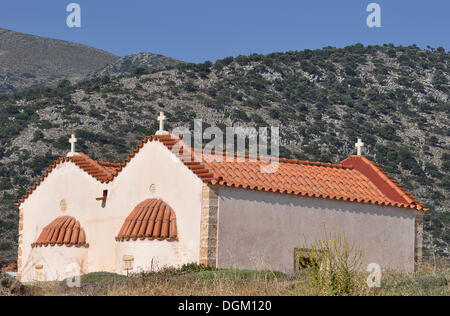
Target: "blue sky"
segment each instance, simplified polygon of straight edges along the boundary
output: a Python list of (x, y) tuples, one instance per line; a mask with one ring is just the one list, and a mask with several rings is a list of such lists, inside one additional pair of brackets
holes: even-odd
[[(0, 5), (0, 27), (31, 34), (77, 42), (99, 48), (121, 56), (142, 52), (158, 53), (185, 61), (200, 62), (244, 54), (321, 48), (327, 46), (342, 47), (356, 43), (371, 44), (393, 43), (397, 45), (416, 44), (424, 48), (428, 45), (435, 47), (442, 46), (450, 51), (450, 0), (271, 0), (76, 0), (1, 0)], [(381, 5), (381, 28), (369, 28), (366, 24), (366, 7), (371, 1)], [(73, 1), (81, 6), (81, 28), (68, 28), (66, 24), (66, 6)]]

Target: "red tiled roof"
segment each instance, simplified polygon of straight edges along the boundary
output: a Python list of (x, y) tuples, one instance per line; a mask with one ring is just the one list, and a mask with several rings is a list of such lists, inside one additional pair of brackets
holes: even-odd
[(79, 153), (77, 156), (69, 157), (61, 157), (56, 160), (36, 182), (25, 194), (18, 202), (17, 205), (19, 205), (25, 201), (28, 197), (47, 177), (53, 170), (55, 168), (60, 164), (68, 162), (72, 162), (80, 168), (99, 181), (105, 183), (111, 181), (118, 173), (121, 168), (122, 164), (120, 163), (103, 162), (94, 160), (83, 153)]
[(97, 161), (92, 159), (88, 156), (80, 152), (77, 156), (70, 157), (71, 161), (75, 163), (79, 167), (101, 182), (107, 182), (113, 179), (117, 174), (121, 166), (121, 163), (116, 163)]
[(414, 198), (396, 181), (390, 176), (377, 164), (362, 156), (350, 156), (341, 163), (352, 165), (354, 169), (358, 171), (371, 180), (384, 195), (389, 199), (395, 202), (412, 206), (416, 205), (419, 209), (425, 207)]
[[(261, 173), (261, 167), (270, 165), (267, 157), (257, 157), (237, 155), (230, 155), (235, 158), (231, 161), (224, 159), (215, 160), (214, 152), (206, 153), (188, 147), (174, 135), (170, 135), (147, 136), (135, 149), (122, 164), (115, 164), (95, 161), (83, 154), (70, 158), (64, 157), (61, 161), (71, 161), (101, 182), (110, 182), (121, 172), (147, 142), (155, 141), (161, 142), (170, 150), (195, 174), (206, 184), (298, 195), (312, 197), (408, 208), (424, 211), (428, 210), (416, 200), (378, 166), (361, 156), (351, 156), (340, 164), (336, 164), (294, 160), (279, 158), (278, 171), (271, 173)], [(57, 161), (52, 167), (27, 193), (18, 203), (22, 203), (28, 196), (60, 161)], [(227, 156), (227, 152), (219, 155)]]
[(116, 239), (118, 241), (140, 240), (149, 239), (167, 240), (171, 241), (177, 239), (176, 215), (172, 208), (163, 201), (158, 199), (147, 199), (136, 206), (134, 209), (126, 219)]
[(89, 244), (86, 243), (86, 237), (84, 229), (81, 226), (79, 221), (72, 217), (67, 216), (63, 216), (57, 218), (44, 228), (36, 242), (31, 245), (34, 249), (35, 247), (50, 246), (65, 246), (69, 247), (73, 246), (78, 247), (89, 247)]
[[(261, 173), (261, 167), (270, 165), (265, 161), (253, 161), (237, 162), (215, 161), (208, 155), (204, 155), (204, 160), (207, 168), (213, 172), (216, 178), (211, 181), (212, 184), (253, 190), (283, 193), (311, 197), (366, 203), (379, 205), (403, 207), (424, 210), (424, 206), (414, 199), (407, 200), (388, 195), (386, 191), (374, 177), (366, 175), (357, 168), (345, 161), (340, 165), (328, 164), (317, 164), (305, 161), (285, 160), (280, 160), (277, 171), (270, 173)], [(383, 181), (390, 187), (396, 187), (398, 191), (407, 192), (391, 179), (386, 177)], [(360, 157), (368, 162), (366, 158)]]

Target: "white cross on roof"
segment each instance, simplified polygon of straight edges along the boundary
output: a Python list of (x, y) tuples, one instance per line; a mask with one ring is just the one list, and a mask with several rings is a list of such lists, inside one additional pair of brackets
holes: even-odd
[(355, 146), (357, 149), (357, 155), (360, 156), (362, 155), (362, 148), (363, 148), (365, 144), (362, 142), (361, 138), (358, 138), (358, 142), (355, 145)]
[(68, 157), (72, 157), (78, 154), (75, 151), (75, 145), (77, 141), (77, 137), (76, 139), (75, 134), (72, 134), (70, 139), (69, 142), (70, 144), (71, 142), (71, 150), (67, 155)]
[(157, 130), (156, 135), (165, 135), (169, 133), (166, 131), (164, 131), (164, 122), (167, 118), (164, 114), (164, 112), (160, 112), (160, 116), (158, 118), (159, 123), (160, 121), (160, 126), (158, 132)]

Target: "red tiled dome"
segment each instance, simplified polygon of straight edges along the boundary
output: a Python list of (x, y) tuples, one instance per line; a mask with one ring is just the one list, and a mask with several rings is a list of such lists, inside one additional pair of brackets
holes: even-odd
[(63, 216), (56, 219), (44, 228), (42, 232), (36, 242), (31, 245), (33, 247), (52, 246), (62, 246), (64, 245), (69, 247), (73, 246), (78, 247), (89, 247), (89, 244), (86, 243), (86, 235), (84, 230), (81, 226), (79, 221), (78, 221), (73, 217)]
[(136, 206), (125, 221), (116, 239), (118, 241), (127, 241), (131, 240), (135, 241), (139, 238), (140, 240), (149, 239), (167, 240), (172, 241), (177, 239), (176, 215), (172, 208), (163, 201), (158, 199), (147, 199)]

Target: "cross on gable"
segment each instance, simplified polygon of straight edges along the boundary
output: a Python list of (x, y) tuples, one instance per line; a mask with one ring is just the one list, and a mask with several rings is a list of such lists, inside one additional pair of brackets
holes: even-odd
[(77, 137), (76, 139), (75, 134), (72, 134), (70, 140), (69, 138), (69, 142), (71, 145), (71, 151), (66, 155), (69, 157), (75, 156), (77, 153), (75, 151), (75, 145), (77, 141)]
[(365, 144), (362, 142), (361, 138), (358, 138), (358, 142), (355, 145), (355, 146), (357, 149), (357, 155), (360, 156), (362, 155), (362, 148), (363, 148)]
[(159, 129), (156, 134), (157, 135), (163, 135), (168, 134), (168, 132), (164, 130), (164, 122), (167, 118), (164, 114), (164, 112), (160, 112), (160, 114), (158, 118), (157, 118), (160, 123)]

